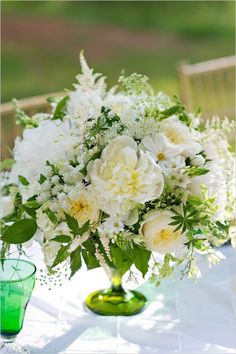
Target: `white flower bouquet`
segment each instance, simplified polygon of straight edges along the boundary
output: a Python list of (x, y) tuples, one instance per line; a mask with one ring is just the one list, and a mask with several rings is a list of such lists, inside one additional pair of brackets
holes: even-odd
[(41, 245), (48, 271), (52, 273), (66, 263), (70, 268), (70, 278), (85, 263), (89, 269), (101, 266), (109, 273), (114, 268), (121, 275), (132, 270), (134, 265), (145, 277), (146, 273), (157, 284), (161, 278), (171, 275), (176, 267), (180, 267), (180, 276), (199, 277), (200, 271), (197, 266), (197, 253), (205, 255), (210, 263), (217, 263), (223, 256), (214, 248), (229, 239), (229, 221), (233, 210), (233, 155), (230, 151), (226, 136), (233, 126), (227, 119), (221, 121), (216, 117), (202, 125), (199, 112), (192, 114), (187, 113), (184, 106), (176, 96), (172, 99), (162, 93), (154, 94), (146, 76), (135, 74), (129, 76), (121, 75), (116, 86), (107, 91), (104, 77), (90, 69), (81, 53), (82, 74), (78, 75), (74, 91), (68, 91), (66, 96), (61, 99), (49, 98), (52, 108), (52, 114), (39, 114), (29, 117), (16, 106), (17, 123), (24, 128), (22, 137), (16, 139), (12, 160), (7, 161), (11, 168), (2, 173), (1, 194), (1, 258), (7, 257), (11, 244), (16, 244), (19, 250), (32, 239)]

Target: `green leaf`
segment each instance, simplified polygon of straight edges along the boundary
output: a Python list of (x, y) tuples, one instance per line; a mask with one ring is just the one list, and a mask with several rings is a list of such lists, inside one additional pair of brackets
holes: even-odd
[(100, 267), (100, 265), (98, 261), (95, 257), (94, 254), (87, 252), (87, 250), (86, 249), (82, 249), (82, 252), (83, 258), (86, 264), (88, 270), (94, 269), (95, 268)]
[(35, 220), (33, 219), (21, 219), (23, 220), (16, 221), (13, 225), (9, 226), (3, 234), (1, 240), (7, 242), (11, 244), (18, 244), (23, 243), (29, 240), (33, 237), (37, 230), (37, 225)]
[[(13, 213), (6, 216), (1, 219), (2, 222), (5, 223), (13, 222), (18, 221), (21, 216), (20, 210), (18, 208), (18, 210), (13, 212)], [(3, 227), (1, 224), (1, 231), (3, 235)], [(7, 228), (10, 226), (4, 225)]]
[(28, 200), (24, 205), (28, 207), (29, 208), (34, 209), (38, 209), (41, 205), (35, 200)]
[(87, 232), (90, 226), (90, 220), (89, 220), (83, 224), (81, 228), (78, 229), (78, 233), (81, 237), (85, 232)]
[(19, 175), (18, 178), (21, 184), (25, 186), (28, 186), (29, 184), (28, 180), (23, 176), (21, 175)]
[(101, 132), (108, 129), (115, 123), (119, 122), (120, 120), (119, 116), (115, 114), (115, 115), (113, 114), (110, 118), (109, 114), (111, 111), (110, 109), (106, 107), (102, 107), (101, 110), (101, 114), (98, 118), (97, 120), (92, 127), (91, 126), (90, 132), (92, 136), (95, 136)]
[(133, 261), (137, 269), (142, 273), (143, 277), (144, 277), (148, 270), (148, 266), (151, 254), (152, 253), (148, 250), (135, 246), (132, 251), (133, 251)]
[(72, 240), (70, 236), (66, 235), (58, 235), (56, 236), (51, 240), (54, 241), (62, 243), (68, 243), (72, 241), (70, 240)]
[(184, 173), (189, 175), (190, 177), (203, 175), (209, 172), (209, 170), (203, 167), (195, 166), (187, 166)]
[(100, 267), (100, 265), (98, 261), (95, 256), (96, 249), (93, 241), (92, 238), (90, 238), (84, 242), (83, 243), (82, 255), (88, 269), (89, 270), (98, 267)]
[(0, 171), (7, 169), (10, 170), (13, 165), (15, 161), (13, 160), (15, 159), (6, 159), (2, 161), (1, 160), (1, 164)]
[(45, 211), (45, 212), (52, 223), (56, 225), (58, 224), (58, 220), (57, 219), (56, 214), (49, 209), (47, 208)]
[(50, 119), (54, 120), (58, 120), (57, 119), (63, 120), (63, 119), (65, 115), (65, 110), (67, 102), (69, 98), (69, 96), (65, 96), (64, 98), (59, 101), (56, 107), (53, 117)]
[(54, 176), (55, 175), (59, 175), (59, 168), (55, 165), (51, 163), (48, 161), (46, 161), (46, 166), (52, 167), (51, 168)]
[(70, 255), (70, 265), (71, 271), (70, 278), (80, 269), (82, 264), (81, 257), (81, 247), (77, 247)]
[(181, 264), (183, 261), (183, 259), (178, 258), (172, 255), (173, 254), (168, 254), (170, 260), (173, 262), (177, 263), (177, 265)]
[(87, 175), (87, 167), (89, 162), (100, 158), (102, 151), (103, 150), (100, 150), (98, 151), (92, 155), (92, 156), (87, 162), (84, 168), (79, 171), (85, 176)]
[(53, 267), (54, 267), (66, 260), (66, 259), (69, 255), (68, 250), (68, 246), (61, 246), (61, 247), (58, 252), (54, 262), (52, 266)]
[(25, 205), (22, 205), (21, 208), (30, 216), (34, 218), (36, 218), (36, 213), (35, 209), (29, 208)]
[(7, 258), (7, 256), (10, 250), (10, 244), (6, 242), (2, 242), (0, 253), (0, 257), (2, 262), (3, 260), (3, 259)]
[(226, 221), (223, 223), (219, 221), (216, 221), (216, 223), (217, 227), (227, 235), (229, 232), (230, 225), (229, 222)]
[(51, 104), (51, 103), (55, 103), (56, 102), (56, 98), (54, 96), (50, 96), (47, 98), (47, 102)]
[(95, 254), (96, 249), (93, 241), (92, 238), (88, 238), (88, 241), (87, 239), (84, 243), (83, 241), (83, 246), (86, 250), (89, 253), (93, 255)]
[(166, 119), (167, 118), (178, 112), (180, 110), (180, 106), (178, 105), (177, 105), (170, 107), (171, 108), (165, 110), (161, 112), (160, 113), (161, 117), (160, 120)]
[(116, 268), (121, 276), (125, 274), (130, 268), (133, 262), (132, 261), (119, 247), (115, 245), (111, 245), (111, 252), (114, 264)]
[(39, 181), (38, 179), (39, 184), (43, 184), (47, 179), (43, 174), (40, 174), (40, 176)]
[(82, 225), (82, 227), (79, 227), (79, 225), (76, 219), (70, 215), (66, 213), (65, 212), (66, 221), (68, 226), (74, 235), (78, 235), (82, 236), (85, 232), (87, 232), (90, 226), (90, 220), (89, 220)]
[(33, 128), (38, 126), (38, 123), (36, 119), (32, 118), (29, 117), (25, 112), (21, 110), (16, 99), (13, 99), (12, 101), (16, 115), (16, 124), (17, 124), (23, 127), (23, 128), (27, 127), (28, 128)]
[(31, 216), (31, 217), (36, 218), (36, 211), (41, 205), (34, 199), (30, 198), (25, 204), (21, 205), (20, 204), (20, 209), (21, 208)]
[(70, 229), (74, 235), (77, 235), (79, 232), (79, 226), (77, 220), (73, 217), (66, 213), (65, 212), (65, 216), (67, 224)]

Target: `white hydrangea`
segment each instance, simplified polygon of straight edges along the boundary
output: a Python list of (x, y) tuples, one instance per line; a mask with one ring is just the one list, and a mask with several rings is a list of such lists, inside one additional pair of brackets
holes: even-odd
[(46, 161), (50, 161), (50, 163), (56, 163), (73, 159), (74, 155), (74, 148), (78, 142), (78, 138), (74, 135), (74, 131), (71, 127), (69, 121), (62, 122), (57, 120), (57, 121), (46, 120), (41, 123), (39, 127), (32, 129), (25, 129), (23, 133), (23, 139), (17, 138), (15, 143), (14, 154), (15, 164), (14, 164), (10, 174), (10, 182), (14, 183), (18, 183), (18, 176), (23, 175), (31, 183), (38, 179), (40, 174), (43, 173)]

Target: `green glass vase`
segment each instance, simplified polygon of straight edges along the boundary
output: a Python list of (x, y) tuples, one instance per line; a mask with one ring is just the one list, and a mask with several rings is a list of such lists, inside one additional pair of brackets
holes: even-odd
[(113, 270), (111, 280), (111, 284), (110, 288), (106, 289), (98, 290), (90, 294), (85, 301), (86, 306), (93, 312), (101, 315), (110, 316), (128, 316), (136, 314), (142, 311), (147, 301), (144, 295), (143, 295), (137, 291), (125, 290), (122, 286), (122, 279), (117, 271)]
[(21, 331), (23, 324), (26, 308), (31, 296), (35, 283), (36, 269), (35, 265), (27, 261), (19, 259), (0, 259), (0, 293), (1, 307), (0, 330), (2, 342), (0, 345), (0, 354), (11, 353), (11, 354), (22, 353), (28, 353), (28, 351), (17, 343), (15, 341), (17, 334)]

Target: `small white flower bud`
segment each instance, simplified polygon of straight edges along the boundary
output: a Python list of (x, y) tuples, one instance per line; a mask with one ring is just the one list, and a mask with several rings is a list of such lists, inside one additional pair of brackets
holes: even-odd
[(203, 156), (201, 155), (197, 155), (191, 162), (193, 166), (203, 166), (205, 162), (205, 160)]

